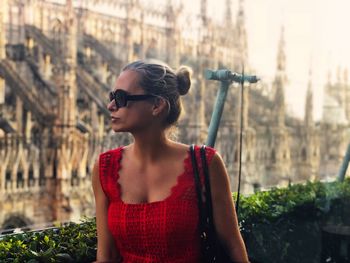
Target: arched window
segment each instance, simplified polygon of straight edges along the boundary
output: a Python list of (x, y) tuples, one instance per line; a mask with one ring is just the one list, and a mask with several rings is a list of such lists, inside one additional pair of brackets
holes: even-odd
[(72, 171), (71, 180), (71, 184), (72, 186), (80, 184), (79, 183), (78, 173), (77, 169), (75, 169)]
[(11, 173), (8, 169), (5, 174), (5, 189), (11, 188), (10, 187), (11, 183)]
[(305, 148), (303, 147), (301, 151), (301, 157), (302, 161), (306, 161), (307, 159), (307, 153)]
[(31, 166), (28, 173), (28, 187), (34, 186), (35, 184), (35, 180), (34, 176), (33, 167)]
[(271, 154), (271, 161), (272, 163), (276, 163), (276, 154), (274, 149), (272, 149)]
[(19, 188), (23, 188), (24, 184), (23, 171), (24, 170), (18, 170), (17, 173), (16, 187)]
[[(40, 166), (39, 177), (39, 184), (40, 186), (44, 186), (46, 182), (45, 171), (45, 167), (42, 163)], [(52, 170), (53, 174), (53, 178), (56, 178), (57, 176), (57, 160), (55, 159), (53, 163), (53, 167)]]

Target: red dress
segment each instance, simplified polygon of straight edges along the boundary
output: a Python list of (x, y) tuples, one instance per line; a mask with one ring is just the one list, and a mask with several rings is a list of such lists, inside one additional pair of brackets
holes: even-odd
[[(184, 172), (178, 176), (177, 183), (171, 190), (171, 194), (163, 200), (149, 203), (131, 204), (124, 203), (120, 197), (120, 186), (118, 182), (119, 177), (118, 172), (121, 168), (120, 161), (122, 157), (123, 147), (106, 152), (100, 155), (100, 179), (102, 188), (109, 200), (108, 215), (108, 226), (113, 236), (117, 249), (123, 258), (123, 262), (130, 263), (165, 263), (169, 262), (174, 263), (191, 263), (200, 262), (200, 236), (198, 228), (198, 206), (192, 167), (191, 159), (189, 151), (184, 162)], [(207, 147), (206, 155), (209, 164), (215, 152), (214, 148)], [(197, 160), (200, 160), (199, 146), (195, 146), (195, 151), (197, 155)], [(198, 162), (199, 168), (201, 167), (200, 161)]]

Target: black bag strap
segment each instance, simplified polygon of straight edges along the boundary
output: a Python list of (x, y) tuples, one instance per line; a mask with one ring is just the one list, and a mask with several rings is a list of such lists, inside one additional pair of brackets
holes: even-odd
[(204, 179), (205, 202), (203, 201), (202, 196), (202, 190), (201, 183), (199, 175), (199, 171), (193, 145), (191, 145), (191, 151), (192, 161), (195, 177), (196, 189), (199, 202), (199, 213), (200, 219), (199, 219), (201, 235), (202, 240), (204, 239), (205, 245), (204, 243), (205, 249), (211, 248), (205, 256), (209, 256), (205, 262), (232, 263), (228, 254), (225, 247), (221, 243), (217, 237), (216, 231), (213, 218), (213, 209), (210, 184), (208, 162), (206, 156), (206, 146), (202, 145), (200, 149), (200, 156), (202, 164), (202, 168)]
[(202, 194), (201, 185), (197, 160), (195, 152), (195, 147), (193, 143), (190, 147), (191, 160), (192, 162), (194, 176), (195, 180), (195, 184), (197, 196), (199, 213), (199, 225), (201, 236), (204, 229), (204, 225), (203, 220), (205, 216), (205, 213), (203, 209), (203, 205)]
[(209, 224), (210, 228), (214, 227), (213, 220), (213, 210), (212, 203), (211, 190), (209, 178), (209, 173), (207, 160), (206, 155), (206, 147), (207, 146), (203, 145), (200, 150), (202, 165), (203, 172), (204, 176), (205, 189), (206, 209), (207, 223)]

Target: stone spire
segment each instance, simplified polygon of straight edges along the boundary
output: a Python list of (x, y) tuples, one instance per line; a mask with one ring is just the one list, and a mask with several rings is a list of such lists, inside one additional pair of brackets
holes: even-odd
[(282, 27), (281, 30), (281, 34), (280, 39), (278, 52), (277, 59), (277, 71), (283, 71), (283, 73), (286, 69), (286, 59), (285, 48), (284, 31), (284, 27)]
[(135, 54), (134, 49), (135, 33), (133, 34), (134, 29), (138, 26), (140, 26), (139, 24), (141, 9), (140, 1), (138, 0), (134, 0), (132, 1), (126, 1), (125, 7), (126, 9), (126, 17), (124, 20), (124, 38), (126, 49), (125, 51), (127, 55), (127, 59), (125, 60), (130, 61), (135, 60), (135, 56), (139, 54)]
[(208, 21), (207, 12), (207, 0), (201, 0), (200, 7), (200, 15), (202, 23), (202, 25), (206, 26)]
[(240, 28), (245, 28), (245, 19), (244, 0), (239, 0), (239, 4), (237, 16), (237, 26)]
[(232, 1), (230, 0), (226, 0), (226, 4), (225, 19), (225, 25), (229, 27), (232, 26)]
[(5, 22), (5, 16), (7, 13), (7, 0), (2, 0), (2, 2), (0, 5), (0, 59), (4, 59), (6, 55), (5, 54), (6, 37)]
[(304, 122), (306, 127), (312, 127), (313, 125), (313, 100), (312, 81), (312, 71), (310, 67), (309, 74), (309, 79), (306, 97), (305, 108)]
[(77, 24), (75, 12), (73, 5), (72, 0), (66, 0), (65, 13), (65, 22), (64, 20), (65, 26), (65, 33), (66, 41), (64, 49), (63, 48), (65, 61), (71, 66), (75, 65), (76, 61), (77, 45)]
[(69, 220), (69, 215), (64, 207), (70, 208), (69, 190), (71, 186), (72, 179), (75, 175), (74, 169), (71, 164), (73, 156), (76, 153), (78, 145), (81, 147), (83, 146), (78, 144), (78, 131), (76, 130), (77, 118), (77, 106), (76, 102), (77, 94), (76, 71), (76, 66), (77, 40), (77, 21), (75, 11), (73, 5), (73, 0), (66, 0), (64, 14), (63, 29), (60, 38), (62, 41), (60, 44), (60, 50), (62, 54), (63, 61), (54, 68), (57, 81), (58, 97), (58, 116), (55, 127), (55, 133), (57, 144), (57, 154), (55, 158), (57, 173), (55, 182), (52, 186), (54, 189), (54, 199), (53, 203), (54, 215), (54, 220), (61, 221)]
[(286, 71), (286, 60), (285, 49), (284, 32), (284, 28), (282, 27), (281, 31), (281, 35), (279, 43), (277, 58), (277, 70), (274, 82), (273, 84), (274, 88), (275, 111), (277, 124), (279, 126), (284, 126), (285, 120), (285, 96), (284, 92), (285, 86), (287, 82)]
[[(6, 58), (5, 47), (6, 43), (6, 39), (5, 20), (5, 16), (7, 13), (6, 8), (7, 10), (7, 0), (3, 0), (1, 4), (0, 5), (0, 60)], [(5, 81), (1, 76), (0, 78), (0, 105), (4, 103), (5, 101)]]
[(59, 87), (61, 87), (60, 110), (60, 120), (62, 125), (67, 127), (71, 127), (75, 126), (76, 118), (76, 94), (77, 90), (76, 83), (76, 75), (75, 71), (76, 67), (77, 39), (77, 34), (76, 19), (73, 5), (71, 0), (66, 0), (65, 11), (64, 30), (62, 38), (63, 39), (61, 49), (64, 60), (64, 64), (60, 70), (59, 81)]
[(234, 70), (241, 70), (242, 66), (242, 65), (246, 65), (248, 61), (248, 47), (245, 19), (244, 0), (239, 0), (239, 6), (237, 15), (236, 26), (236, 34), (237, 48), (237, 52), (238, 52), (236, 56)]
[(167, 30), (166, 32), (167, 36), (166, 40), (167, 46), (167, 59), (166, 59), (168, 64), (173, 67), (178, 67), (178, 66), (180, 62), (180, 55), (179, 57), (180, 52), (179, 47), (180, 49), (180, 30), (178, 24), (178, 18), (182, 10), (182, 6), (174, 6), (174, 5), (171, 0), (167, 0), (166, 10)]
[(275, 110), (277, 125), (280, 126), (284, 126), (285, 122), (285, 104), (284, 87), (279, 85), (281, 84), (280, 83), (276, 83), (278, 86), (276, 90), (275, 99)]
[(72, 0), (66, 0), (65, 7), (65, 19), (63, 22), (63, 29), (60, 38), (62, 40), (59, 48), (63, 59), (62, 63), (55, 65), (54, 69), (53, 69), (56, 80), (56, 84), (58, 88), (58, 112), (57, 125), (58, 129), (57, 134), (58, 137), (64, 136), (68, 136), (73, 128), (76, 124), (76, 98), (77, 94), (76, 77), (76, 59), (77, 47), (76, 20)]

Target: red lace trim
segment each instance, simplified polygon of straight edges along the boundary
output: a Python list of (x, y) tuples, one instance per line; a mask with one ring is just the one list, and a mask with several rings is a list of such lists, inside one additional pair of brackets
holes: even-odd
[[(178, 197), (182, 194), (183, 190), (189, 183), (192, 184), (194, 183), (192, 162), (190, 152), (188, 149), (187, 155), (183, 161), (184, 170), (177, 178), (176, 184), (171, 187), (170, 194), (166, 198), (162, 200), (144, 203), (125, 203), (121, 198), (121, 186), (118, 181), (119, 179), (119, 171), (123, 168), (121, 163), (124, 146), (120, 147), (102, 154), (100, 160), (100, 178), (102, 187), (105, 193), (107, 193), (110, 199), (114, 201), (120, 201), (123, 205), (132, 206), (137, 206), (154, 205), (162, 203), (173, 199)], [(207, 160), (209, 165), (215, 153), (215, 149), (207, 147), (206, 154)], [(200, 146), (195, 146), (195, 151), (197, 159), (197, 163), (200, 171), (202, 170), (202, 165), (200, 157)], [(204, 179), (201, 172), (200, 173), (202, 182)], [(112, 182), (110, 183), (106, 182), (110, 179)], [(111, 169), (110, 173), (107, 169)], [(109, 174), (113, 176), (105, 176)], [(112, 187), (109, 186), (116, 186)]]

